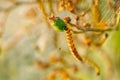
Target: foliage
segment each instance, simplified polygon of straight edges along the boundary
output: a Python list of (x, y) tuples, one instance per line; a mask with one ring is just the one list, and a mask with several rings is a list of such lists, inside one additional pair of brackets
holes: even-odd
[[(0, 0), (0, 80), (119, 80), (120, 68), (119, 70), (120, 65), (119, 60), (120, 62), (120, 29), (119, 31), (120, 23), (120, 12), (119, 8), (120, 0)], [(96, 65), (100, 67), (100, 76), (96, 75), (95, 71), (87, 64), (80, 62), (74, 58), (69, 49), (69, 46), (67, 45), (66, 36), (64, 32), (58, 32), (54, 30), (50, 24), (49, 19), (52, 13), (55, 17), (60, 17), (65, 23), (72, 33), (73, 41), (76, 49), (81, 56), (85, 57), (90, 59), (90, 61), (96, 63)], [(89, 60), (85, 61), (89, 63)]]

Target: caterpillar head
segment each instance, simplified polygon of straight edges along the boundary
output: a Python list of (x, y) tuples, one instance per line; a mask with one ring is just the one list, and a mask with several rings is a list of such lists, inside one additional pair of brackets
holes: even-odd
[(52, 16), (50, 17), (49, 18), (50, 22), (53, 28), (58, 31), (64, 31), (66, 29), (66, 25), (64, 21), (58, 17)]

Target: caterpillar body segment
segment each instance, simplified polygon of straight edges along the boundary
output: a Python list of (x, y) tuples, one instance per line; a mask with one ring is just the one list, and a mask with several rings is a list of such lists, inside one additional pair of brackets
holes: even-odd
[(66, 32), (67, 40), (69, 48), (70, 49), (72, 53), (75, 57), (76, 58), (81, 61), (83, 61), (82, 58), (78, 53), (73, 42), (71, 30), (70, 32), (70, 29), (67, 28), (65, 31)]
[(100, 69), (98, 65), (89, 59), (79, 55), (79, 54), (74, 45), (72, 37), (72, 33), (71, 33), (70, 29), (67, 28), (65, 31), (66, 33), (68, 44), (69, 47), (74, 57), (80, 61), (84, 62), (90, 65), (95, 68), (96, 71), (99, 76), (100, 73)]

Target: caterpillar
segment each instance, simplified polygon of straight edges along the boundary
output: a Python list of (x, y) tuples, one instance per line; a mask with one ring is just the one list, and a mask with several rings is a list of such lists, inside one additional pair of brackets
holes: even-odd
[(89, 59), (85, 57), (79, 55), (79, 54), (76, 48), (75, 47), (72, 37), (72, 35), (71, 31), (67, 26), (63, 20), (58, 17), (55, 17), (53, 16), (49, 18), (51, 20), (51, 24), (54, 29), (58, 31), (64, 31), (66, 34), (68, 45), (71, 52), (74, 57), (78, 60), (82, 62), (84, 62), (90, 65), (95, 68), (96, 71), (99, 76), (100, 72), (100, 69), (98, 65)]

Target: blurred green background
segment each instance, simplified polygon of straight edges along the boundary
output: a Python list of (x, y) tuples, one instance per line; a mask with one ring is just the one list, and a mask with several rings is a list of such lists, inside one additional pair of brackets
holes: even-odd
[[(72, 23), (76, 23), (75, 19), (77, 14), (78, 13), (74, 14), (70, 12), (66, 9), (59, 11), (59, 5), (61, 0), (0, 0), (0, 80), (120, 80), (120, 75), (119, 77), (120, 71), (120, 30), (114, 30), (106, 32), (108, 36), (104, 43), (98, 46), (93, 46), (95, 45), (90, 46), (84, 45), (84, 37), (89, 34), (87, 34), (81, 33), (83, 34), (73, 34), (73, 39), (76, 47), (81, 56), (85, 56), (92, 60), (99, 66), (101, 70), (101, 74), (98, 76), (92, 67), (87, 64), (78, 61), (74, 58), (69, 49), (67, 44), (65, 32), (58, 32), (53, 29), (50, 25), (48, 19), (51, 13), (51, 11), (55, 13), (55, 16), (58, 16), (62, 18), (62, 19), (66, 16), (70, 16), (72, 20)], [(119, 7), (120, 0), (98, 0), (99, 2), (99, 9), (101, 16), (101, 20), (105, 21), (107, 24), (113, 27), (120, 27), (119, 20), (117, 25), (116, 23), (117, 19), (115, 18), (119, 17), (116, 14)], [(94, 0), (74, 0), (73, 2), (76, 9), (76, 12), (81, 13), (87, 9), (92, 8)], [(92, 23), (92, 19), (95, 17), (91, 18), (91, 16), (92, 16), (90, 12), (85, 16), (85, 18), (83, 21)], [(98, 42), (99, 40), (100, 39), (96, 40)], [(67, 0), (70, 1), (72, 0)], [(97, 38), (92, 38), (95, 39)]]

